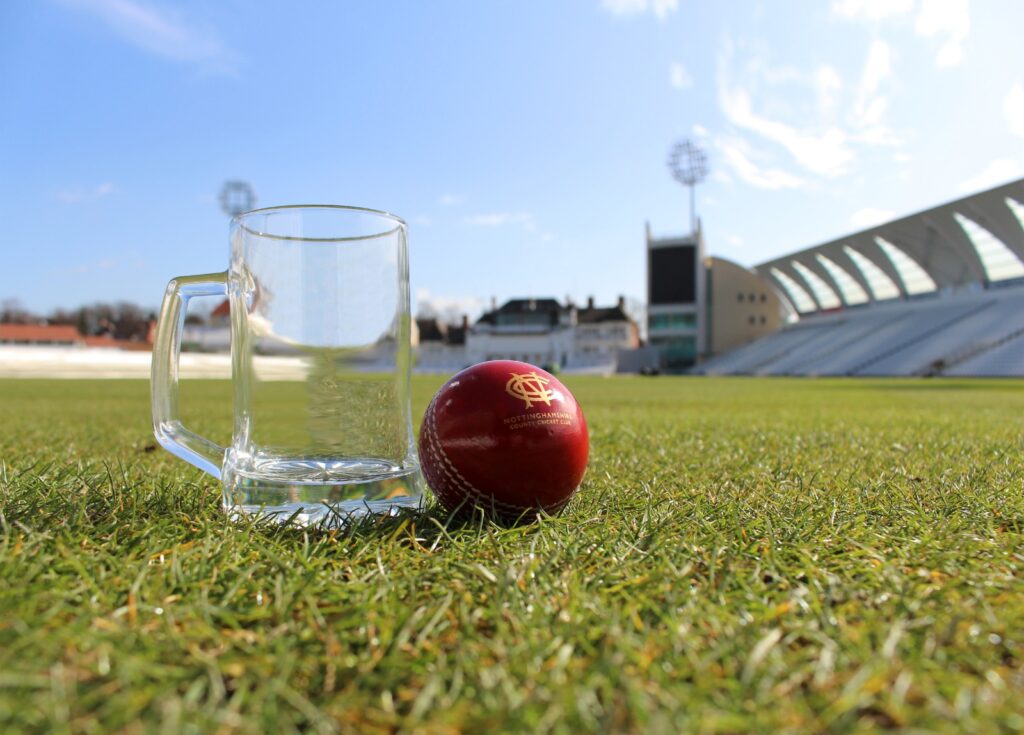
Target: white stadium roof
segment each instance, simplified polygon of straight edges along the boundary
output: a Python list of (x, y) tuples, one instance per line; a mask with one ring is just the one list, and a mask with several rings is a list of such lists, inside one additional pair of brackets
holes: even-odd
[(756, 265), (755, 270), (776, 282), (798, 312), (807, 313), (915, 295), (972, 284), (986, 285), (1024, 277), (1024, 179), (1019, 180)]

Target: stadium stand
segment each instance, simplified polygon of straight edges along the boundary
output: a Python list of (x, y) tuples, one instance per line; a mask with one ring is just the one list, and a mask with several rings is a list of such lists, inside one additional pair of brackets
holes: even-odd
[(708, 374), (783, 375), (957, 375), (1024, 376), (1024, 285), (973, 292), (934, 295), (905, 301), (895, 301), (807, 317), (749, 345), (702, 364), (695, 372)]
[(773, 280), (799, 318), (773, 334), (700, 364), (693, 372), (705, 374), (910, 376), (935, 375), (1024, 376), (1024, 179), (758, 265), (755, 270)]
[(945, 374), (965, 376), (1001, 376), (1012, 375), (1019, 376), (1024, 374), (1021, 367), (1024, 363), (1024, 327), (1009, 334), (986, 350), (981, 350), (950, 366)]

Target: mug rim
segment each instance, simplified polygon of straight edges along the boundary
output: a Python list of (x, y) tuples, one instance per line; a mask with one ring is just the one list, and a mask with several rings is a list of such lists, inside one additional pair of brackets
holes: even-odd
[[(340, 242), (366, 240), (389, 236), (400, 230), (404, 230), (408, 228), (406, 221), (401, 217), (388, 211), (352, 205), (320, 204), (292, 204), (263, 207), (243, 212), (232, 217), (230, 222), (232, 226), (237, 226), (253, 236), (278, 240), (302, 242)], [(244, 220), (250, 215), (299, 209), (320, 210), (337, 210), (375, 215), (395, 223), (395, 227), (381, 232), (366, 235), (331, 237), (301, 237), (289, 235), (281, 235), (254, 230), (244, 224)]]

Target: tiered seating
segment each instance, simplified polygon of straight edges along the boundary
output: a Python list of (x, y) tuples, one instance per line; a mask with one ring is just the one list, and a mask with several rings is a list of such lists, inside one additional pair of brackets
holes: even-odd
[(774, 334), (733, 351), (704, 365), (710, 368), (713, 364), (713, 369), (706, 370), (710, 374), (753, 374), (758, 368), (775, 360), (804, 343), (815, 339), (823, 330), (823, 324), (799, 323)]
[(875, 362), (862, 372), (869, 375), (918, 374), (942, 373), (948, 362), (955, 360), (957, 355), (983, 351), (1004, 334), (1022, 326), (1019, 321), (1024, 304), (1018, 299), (992, 299), (962, 319), (935, 333), (913, 345), (913, 349), (902, 350)]
[(795, 350), (774, 363), (765, 367), (763, 374), (783, 375), (787, 374), (806, 375), (827, 374), (827, 370), (822, 366), (830, 361), (836, 354), (843, 355), (850, 351), (862, 351), (865, 341), (899, 321), (903, 316), (891, 316), (883, 310), (882, 313), (871, 313), (866, 310), (861, 313), (856, 311), (850, 318), (835, 322), (835, 326), (825, 331), (818, 339), (805, 343), (800, 350)]
[(988, 307), (988, 302), (976, 303), (973, 299), (965, 303), (944, 303), (940, 300), (908, 311), (907, 315), (890, 323), (891, 328), (879, 332), (884, 338), (858, 352), (848, 355), (853, 364), (845, 369), (845, 374), (865, 374), (888, 375), (897, 373), (882, 371), (870, 372), (874, 365), (897, 354), (903, 355), (916, 353), (919, 343), (936, 334), (944, 331), (975, 313)]
[(939, 295), (919, 300), (885, 302), (807, 318), (733, 352), (703, 363), (695, 372), (712, 374), (807, 375), (1024, 375), (1024, 285), (1010, 287)]
[(945, 374), (961, 376), (1024, 376), (1024, 330), (1013, 337), (991, 349), (980, 353), (971, 358), (951, 367)]

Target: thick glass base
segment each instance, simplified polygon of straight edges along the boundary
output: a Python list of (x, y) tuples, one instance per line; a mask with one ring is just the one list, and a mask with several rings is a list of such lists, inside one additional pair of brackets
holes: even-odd
[(403, 508), (415, 509), (421, 507), (425, 485), (418, 467), (404, 468), (379, 459), (354, 459), (336, 460), (263, 458), (249, 463), (244, 469), (226, 467), (223, 472), (224, 486), (224, 506), (229, 515), (236, 518), (258, 517), (295, 525), (331, 527), (342, 525), (351, 519), (371, 514), (396, 514)]

